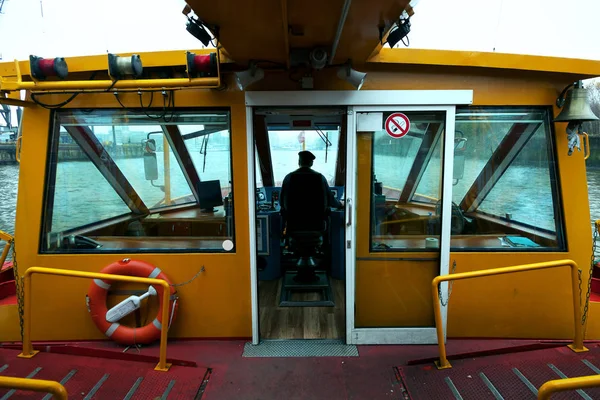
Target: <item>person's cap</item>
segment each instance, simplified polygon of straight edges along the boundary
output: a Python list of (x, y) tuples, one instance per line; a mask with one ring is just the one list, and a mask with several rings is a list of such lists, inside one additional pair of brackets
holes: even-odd
[(307, 160), (311, 161), (315, 160), (316, 157), (309, 151), (302, 151), (298, 153), (300, 159), (303, 160)]

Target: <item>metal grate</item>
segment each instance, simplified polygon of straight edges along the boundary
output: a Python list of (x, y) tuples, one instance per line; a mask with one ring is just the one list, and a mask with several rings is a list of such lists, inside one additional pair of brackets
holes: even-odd
[[(194, 399), (204, 382), (207, 369), (177, 366), (172, 366), (168, 372), (153, 371), (153, 363), (122, 361), (105, 358), (40, 353), (32, 360), (17, 358), (19, 351), (0, 349), (0, 367), (3, 376), (21, 377), (32, 376), (31, 370), (37, 365), (35, 378), (59, 381), (64, 384), (70, 398), (95, 400), (110, 399)], [(49, 397), (43, 394), (32, 396), (31, 392), (0, 389), (0, 399), (12, 400), (33, 398), (44, 399)]]
[(359, 357), (357, 346), (351, 345), (346, 345), (340, 340), (269, 340), (261, 342), (258, 346), (247, 342), (244, 347), (243, 357)]
[[(432, 365), (426, 364), (412, 366), (398, 367), (411, 400), (427, 399), (463, 399), (492, 400), (496, 399), (533, 400), (537, 397), (537, 389), (548, 380), (570, 377), (593, 375), (600, 364), (600, 347), (591, 348), (589, 353), (575, 354), (565, 347), (549, 349), (452, 361), (452, 369), (438, 370)], [(600, 399), (600, 388), (592, 388), (579, 392), (566, 392), (553, 395), (552, 399)]]

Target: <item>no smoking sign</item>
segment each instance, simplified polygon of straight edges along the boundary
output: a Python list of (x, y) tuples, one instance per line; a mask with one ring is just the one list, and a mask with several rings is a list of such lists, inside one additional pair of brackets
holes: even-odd
[(389, 136), (396, 138), (402, 138), (407, 134), (410, 129), (410, 120), (405, 114), (401, 113), (393, 113), (386, 119), (385, 124), (385, 129)]

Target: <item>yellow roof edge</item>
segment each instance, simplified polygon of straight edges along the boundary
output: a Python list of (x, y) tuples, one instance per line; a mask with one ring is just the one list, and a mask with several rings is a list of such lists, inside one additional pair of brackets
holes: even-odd
[(443, 50), (383, 48), (379, 52), (368, 59), (368, 63), (434, 65), (443, 66), (470, 67), (492, 68), (570, 74), (579, 75), (583, 78), (600, 77), (600, 61), (579, 59), (500, 53)]
[[(167, 51), (145, 52), (114, 53), (120, 56), (129, 56), (133, 54), (139, 54), (142, 61), (143, 67), (156, 67), (186, 65), (186, 50), (198, 54), (205, 54), (214, 53), (216, 49), (207, 49), (173, 50)], [(107, 54), (100, 55), (65, 57), (68, 67), (69, 73), (89, 71), (104, 70), (108, 70), (108, 59)], [(15, 61), (9, 61), (0, 63), (0, 77), (5, 77), (16, 76)], [(30, 69), (29, 60), (20, 60), (19, 65), (21, 75), (25, 76), (30, 75)], [(221, 50), (221, 63), (227, 63), (232, 61), (226, 55), (225, 51)]]

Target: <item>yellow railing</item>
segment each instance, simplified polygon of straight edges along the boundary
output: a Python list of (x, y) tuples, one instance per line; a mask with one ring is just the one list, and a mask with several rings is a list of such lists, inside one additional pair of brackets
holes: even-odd
[(158, 371), (168, 371), (171, 365), (166, 362), (167, 352), (167, 333), (169, 325), (166, 321), (169, 321), (170, 286), (165, 280), (160, 279), (98, 273), (50, 268), (36, 267), (31, 267), (25, 272), (24, 279), (24, 319), (23, 348), (22, 353), (17, 357), (26, 358), (30, 358), (39, 352), (33, 350), (30, 333), (31, 329), (31, 278), (33, 274), (64, 276), (124, 282), (135, 283), (140, 283), (148, 285), (157, 285), (162, 286), (163, 292), (163, 299), (161, 307), (162, 317), (162, 322), (160, 344), (160, 352), (159, 363), (154, 369)]
[(436, 362), (438, 369), (452, 368), (447, 358), (444, 340), (444, 335), (441, 314), (441, 308), (438, 288), (441, 282), (475, 278), (480, 277), (536, 270), (569, 266), (571, 269), (571, 279), (573, 300), (575, 336), (573, 344), (567, 346), (576, 352), (584, 352), (589, 350), (583, 346), (583, 327), (581, 321), (581, 312), (580, 303), (578, 297), (578, 276), (579, 270), (576, 263), (571, 260), (559, 260), (547, 262), (537, 263), (484, 270), (452, 274), (435, 277), (432, 282), (432, 290), (434, 311), (440, 357), (439, 362)]
[(12, 243), (14, 238), (9, 234), (0, 230), (0, 240), (5, 241), (6, 243), (0, 256), (0, 271), (7, 257)]
[(67, 400), (68, 396), (67, 392), (63, 385), (55, 381), (34, 379), (22, 378), (6, 377), (0, 376), (0, 388), (25, 390), (38, 392), (49, 393), (53, 395), (55, 399), (62, 400)]
[(563, 379), (552, 380), (545, 383), (541, 386), (538, 392), (538, 400), (545, 400), (550, 399), (551, 395), (557, 392), (567, 391), (600, 386), (600, 375), (594, 375), (592, 376), (587, 376)]

